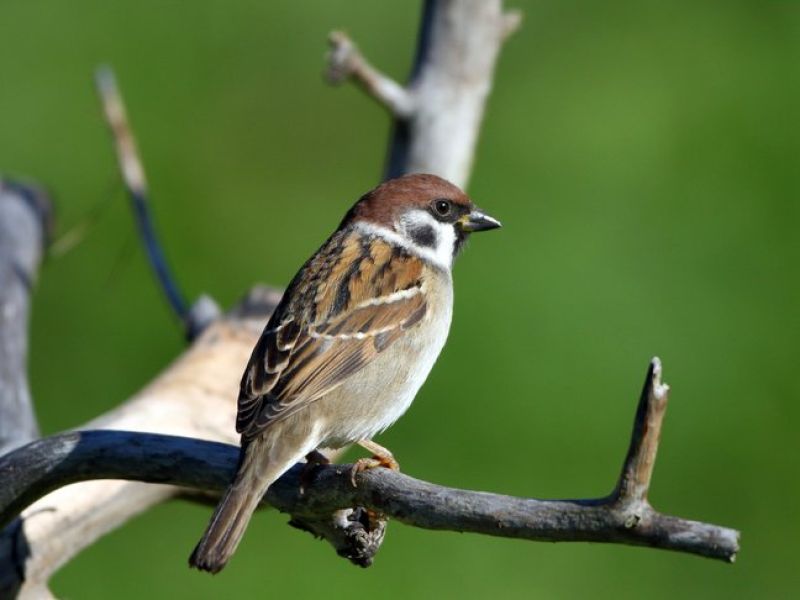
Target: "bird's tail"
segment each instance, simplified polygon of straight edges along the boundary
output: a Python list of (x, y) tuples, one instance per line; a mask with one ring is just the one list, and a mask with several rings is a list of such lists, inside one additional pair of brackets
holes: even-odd
[(213, 573), (217, 573), (223, 568), (236, 549), (243, 535), (247, 525), (260, 499), (258, 492), (248, 487), (233, 485), (228, 490), (217, 507), (204, 535), (194, 550), (189, 559), (190, 566)]
[(254, 512), (267, 488), (296, 461), (280, 461), (276, 464), (268, 459), (269, 452), (264, 451), (264, 439), (256, 440), (247, 446), (235, 479), (218, 504), (205, 533), (189, 558), (189, 566), (213, 573), (219, 572), (226, 564), (236, 549)]

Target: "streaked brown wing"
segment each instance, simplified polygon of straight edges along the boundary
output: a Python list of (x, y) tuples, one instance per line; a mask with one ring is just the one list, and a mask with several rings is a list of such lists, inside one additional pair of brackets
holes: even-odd
[(426, 309), (422, 262), (417, 258), (378, 239), (367, 240), (353, 233), (335, 234), (296, 277), (255, 348), (242, 380), (236, 427), (246, 441), (256, 436), (271, 424), (296, 412), (333, 389), (370, 362), (424, 316)]

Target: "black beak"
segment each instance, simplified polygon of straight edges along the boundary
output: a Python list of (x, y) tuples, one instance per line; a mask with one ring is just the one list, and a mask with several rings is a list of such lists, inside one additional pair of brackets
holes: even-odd
[(473, 232), (484, 231), (494, 229), (501, 227), (501, 223), (497, 220), (478, 209), (474, 209), (468, 214), (462, 217), (458, 222), (462, 230), (466, 232)]

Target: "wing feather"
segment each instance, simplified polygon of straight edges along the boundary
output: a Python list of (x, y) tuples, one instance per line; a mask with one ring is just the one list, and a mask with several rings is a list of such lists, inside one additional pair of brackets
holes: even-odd
[(427, 307), (422, 260), (377, 238), (365, 238), (352, 232), (339, 232), (306, 264), (289, 287), (256, 346), (243, 376), (238, 405), (237, 430), (247, 442), (272, 424), (293, 414), (337, 387), (368, 364), (424, 317)]

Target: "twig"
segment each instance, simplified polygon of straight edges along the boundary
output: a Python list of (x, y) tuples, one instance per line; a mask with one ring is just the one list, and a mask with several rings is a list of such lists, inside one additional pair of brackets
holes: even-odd
[(171, 308), (182, 324), (186, 338), (191, 341), (212, 321), (220, 315), (219, 309), (210, 297), (202, 296), (192, 307), (188, 306), (174, 276), (170, 270), (158, 237), (155, 231), (153, 218), (150, 208), (148, 187), (144, 170), (128, 120), (126, 110), (112, 70), (108, 67), (100, 67), (96, 73), (96, 86), (106, 119), (114, 139), (121, 175), (129, 194), (138, 229), (146, 250), (150, 264)]
[[(335, 523), (333, 515), (346, 508), (380, 513), (412, 526), (542, 541), (587, 541), (620, 543), (674, 550), (732, 562), (738, 551), (738, 532), (718, 526), (661, 514), (648, 505), (646, 497), (667, 397), (666, 388), (660, 381), (660, 363), (655, 358), (650, 367), (637, 410), (630, 450), (616, 492), (608, 497), (582, 500), (539, 500), (455, 489), (429, 483), (382, 468), (360, 473), (356, 489), (351, 485), (349, 465), (320, 466), (300, 492), (301, 465), (297, 465), (270, 488), (265, 499), (271, 505), (291, 515), (294, 522)], [(0, 491), (0, 524), (10, 521), (27, 503), (60, 486), (89, 479), (114, 478), (169, 484), (196, 489), (221, 491), (228, 485), (238, 461), (238, 448), (229, 445), (170, 436), (114, 431), (89, 431), (62, 434), (31, 443), (0, 460), (0, 479), (11, 483)], [(321, 535), (338, 543), (348, 524), (344, 523)], [(358, 560), (371, 559), (375, 549), (363, 548)]]
[(329, 36), (329, 43), (331, 47), (328, 57), (328, 67), (326, 74), (327, 81), (334, 85), (338, 85), (350, 78), (362, 86), (365, 91), (388, 109), (393, 116), (402, 119), (409, 117), (413, 111), (414, 98), (404, 87), (376, 69), (365, 59), (356, 46), (344, 32), (334, 31)]
[(636, 414), (629, 448), (614, 495), (619, 503), (624, 504), (635, 510), (646, 507), (649, 488), (661, 434), (661, 430), (668, 400), (669, 387), (661, 381), (662, 368), (660, 360), (656, 357), (651, 362)]

